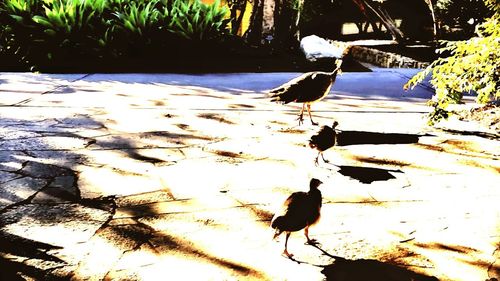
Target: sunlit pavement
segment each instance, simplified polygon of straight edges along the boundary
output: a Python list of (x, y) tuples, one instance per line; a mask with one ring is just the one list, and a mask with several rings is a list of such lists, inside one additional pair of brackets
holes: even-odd
[[(346, 73), (340, 77), (327, 99), (312, 106), (315, 121), (328, 126), (337, 120), (339, 130), (352, 133), (371, 132), (382, 138), (391, 132), (417, 137), (419, 142), (370, 144), (368, 139), (327, 150), (324, 155), (330, 162), (313, 165), (317, 152), (308, 147), (308, 139), (319, 129), (306, 120), (300, 127), (296, 119), (300, 105), (281, 105), (269, 102), (264, 92), (299, 74), (288, 73), (185, 75), (175, 74), (90, 74), (56, 75), (0, 72), (0, 280), (253, 280), (436, 280), (485, 280), (500, 277), (499, 140), (480, 137), (473, 132), (484, 130), (474, 124), (451, 120), (443, 125), (454, 129), (447, 131), (428, 127), (424, 118), (429, 109), (424, 102), (432, 95), (427, 85), (406, 93), (400, 88), (415, 70), (380, 70), (370, 73)], [(294, 260), (282, 256), (284, 238), (274, 242), (269, 224), (274, 212), (292, 191), (307, 190), (310, 177), (322, 179), (323, 207), (321, 221), (310, 229), (310, 235), (321, 243), (317, 246), (305, 245), (303, 232), (293, 233), (288, 244)]]

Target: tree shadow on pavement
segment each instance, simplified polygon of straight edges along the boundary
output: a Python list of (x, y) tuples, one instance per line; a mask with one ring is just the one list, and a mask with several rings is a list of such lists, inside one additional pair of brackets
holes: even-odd
[[(23, 261), (19, 260), (20, 258), (30, 260), (38, 260), (50, 263), (54, 265), (53, 267), (58, 267), (66, 262), (59, 258), (46, 252), (53, 250), (62, 249), (62, 247), (56, 246), (41, 242), (25, 238), (15, 235), (0, 231), (0, 239), (3, 243), (0, 243), (0, 280), (7, 280), (11, 281), (24, 280), (26, 279), (19, 274), (38, 280), (66, 280), (66, 278), (59, 277), (50, 273), (50, 270), (46, 270), (39, 268), (35, 265), (31, 265)], [(13, 257), (17, 258), (9, 258), (9, 256)]]

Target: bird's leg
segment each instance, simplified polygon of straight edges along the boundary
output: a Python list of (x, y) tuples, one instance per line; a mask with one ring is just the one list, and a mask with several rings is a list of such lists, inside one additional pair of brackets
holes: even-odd
[(317, 157), (316, 157), (314, 162), (316, 167), (317, 166), (319, 165), (319, 157), (321, 153), (322, 152), (318, 152), (318, 153)]
[[(329, 163), (329, 160), (325, 159), (323, 155), (323, 153), (320, 153), (322, 158), (325, 163)], [(319, 158), (319, 155), (318, 156)]]
[(305, 107), (305, 104), (303, 104), (302, 108), (299, 114), (299, 116), (297, 120), (299, 121), (299, 127), (303, 122), (303, 115)]
[(305, 235), (307, 239), (307, 242), (306, 243), (310, 245), (315, 245), (319, 243), (314, 239), (310, 239), (308, 233), (309, 226), (306, 226), (304, 230)]
[(294, 257), (293, 256), (293, 255), (288, 252), (287, 249), (287, 244), (289, 237), (291, 233), (290, 232), (286, 232), (285, 244), (285, 248), (283, 254), (290, 258)]
[(309, 104), (307, 104), (307, 108), (311, 123), (313, 124), (311, 125), (318, 125), (318, 123), (317, 123), (312, 120), (311, 109), (310, 110), (311, 105)]

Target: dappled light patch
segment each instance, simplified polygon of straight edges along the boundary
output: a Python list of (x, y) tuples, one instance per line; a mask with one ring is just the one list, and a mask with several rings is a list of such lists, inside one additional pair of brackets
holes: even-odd
[(470, 254), (479, 252), (478, 250), (473, 248), (464, 246), (456, 245), (449, 245), (441, 243), (430, 243), (426, 244), (422, 243), (414, 243), (415, 246), (420, 247), (438, 250), (449, 251), (456, 252), (460, 254)]
[(434, 151), (439, 152), (444, 152), (445, 150), (444, 148), (437, 145), (429, 144), (419, 143), (414, 144), (418, 147), (425, 149)]
[[(466, 141), (452, 140), (449, 142), (445, 141), (441, 143), (436, 144), (422, 143), (417, 143), (413, 145), (423, 149), (428, 150), (439, 152), (444, 152), (448, 154), (462, 156), (468, 158), (476, 159), (495, 160), (499, 156), (495, 153), (490, 153), (482, 149), (486, 148), (475, 145), (469, 147)], [(499, 145), (490, 147), (494, 150), (500, 147)]]
[(373, 157), (367, 157), (363, 156), (351, 155), (352, 159), (362, 162), (380, 165), (401, 166), (399, 167), (409, 166), (413, 164), (397, 160), (387, 159), (381, 159)]
[(475, 161), (474, 159), (462, 159), (457, 162), (467, 166), (474, 167), (487, 170), (491, 170), (491, 171), (499, 173), (500, 171), (500, 165), (492, 165), (480, 163), (479, 161)]
[[(151, 76), (152, 82), (145, 82), (140, 75), (128, 74), (115, 81), (112, 76), (93, 74), (81, 81), (59, 80), (44, 95), (32, 87), (46, 87), (34, 81), (27, 93), (10, 91), (14, 86), (0, 84), (0, 88), (20, 95), (1, 100), (2, 105), (27, 100), (15, 107), (2, 106), (0, 136), (0, 226), (7, 235), (0, 244), (0, 267), (12, 268), (35, 280), (82, 279), (152, 280), (175, 277), (198, 280), (210, 278), (236, 280), (321, 280), (330, 276), (347, 279), (362, 275), (409, 278), (448, 278), (463, 268), (472, 281), (488, 272), (493, 278), (499, 262), (493, 263), (493, 248), (484, 245), (495, 240), (494, 205), (496, 198), (495, 177), (499, 172), (496, 144), (488, 139), (482, 141), (476, 136), (453, 136), (439, 131), (436, 136), (423, 133), (432, 130), (423, 126), (421, 105), (354, 96), (332, 97), (318, 104), (315, 116), (322, 125), (338, 120), (344, 136), (344, 145), (327, 151), (332, 162), (315, 168), (313, 161), (315, 152), (306, 146), (308, 138), (318, 128), (307, 123), (297, 127), (295, 117), (297, 106), (277, 107), (254, 90), (275, 83), (267, 78), (276, 75), (286, 78), (289, 74), (246, 75), (263, 84), (247, 85), (230, 73), (223, 76), (201, 75)], [(306, 245), (303, 233), (293, 234), (289, 244), (300, 264), (281, 256), (283, 241), (273, 241), (269, 224), (276, 206), (292, 192), (306, 190), (309, 177), (317, 177), (324, 181), (322, 219), (311, 231), (310, 235), (340, 257), (324, 256), (313, 247)], [(331, 275), (319, 273), (322, 267), (331, 269)], [(423, 247), (435, 243), (446, 245), (439, 248)], [(453, 262), (447, 263), (447, 252), (453, 253)], [(75, 90), (62, 95), (65, 85)], [(185, 86), (169, 85), (176, 79)], [(7, 251), (15, 258), (2, 256)], [(13, 236), (31, 240), (22, 241)]]
[(166, 104), (166, 102), (164, 101), (158, 100), (154, 100), (153, 103), (155, 106), (165, 106)]
[(190, 130), (190, 126), (187, 124), (176, 124), (174, 125), (183, 130)]
[(272, 120), (270, 121), (269, 122), (269, 123), (274, 124), (280, 125), (283, 126), (288, 125), (290, 124), (282, 121), (276, 120)]
[(305, 133), (305, 130), (301, 129), (289, 128), (283, 128), (276, 131), (283, 133), (296, 134), (301, 134)]
[(243, 154), (242, 152), (238, 153), (236, 153), (228, 151), (217, 150), (212, 152), (216, 154), (217, 155), (226, 157), (235, 158), (246, 158), (241, 154)]
[(174, 200), (176, 199), (173, 195), (170, 189), (163, 187), (164, 190), (154, 191), (119, 197), (116, 198), (115, 203), (118, 208), (126, 206), (130, 206), (148, 204), (154, 202), (161, 202), (169, 200)]
[(236, 123), (232, 121), (227, 119), (223, 116), (219, 114), (213, 113), (201, 113), (197, 115), (198, 117), (211, 120), (217, 121), (225, 124), (229, 124), (232, 125)]
[(231, 104), (230, 103), (229, 108), (236, 109), (248, 109), (255, 108), (255, 106), (254, 105), (244, 104)]

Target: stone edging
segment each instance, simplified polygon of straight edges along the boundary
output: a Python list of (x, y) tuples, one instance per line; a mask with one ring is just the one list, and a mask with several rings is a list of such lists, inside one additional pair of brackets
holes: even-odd
[(403, 56), (392, 53), (382, 51), (362, 46), (353, 45), (350, 50), (349, 54), (350, 53), (354, 59), (372, 64), (378, 66), (386, 68), (424, 68), (430, 64), (426, 62), (421, 62), (408, 57)]

